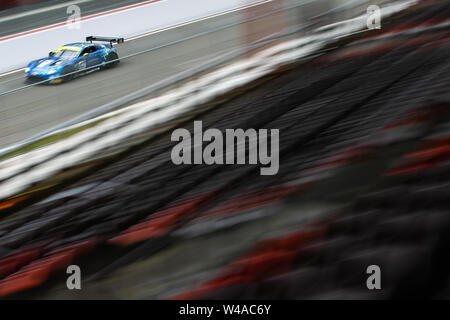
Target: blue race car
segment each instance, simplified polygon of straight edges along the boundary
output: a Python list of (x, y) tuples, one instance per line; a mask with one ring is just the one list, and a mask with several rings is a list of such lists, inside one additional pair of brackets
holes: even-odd
[[(112, 67), (116, 65), (120, 62), (116, 48), (113, 47), (113, 43), (124, 43), (124, 38), (111, 38), (90, 36), (86, 38), (86, 42), (74, 43), (68, 44), (50, 52), (48, 57), (33, 61), (28, 66), (25, 71), (27, 78), (27, 82), (36, 82), (47, 81), (50, 83), (59, 83), (70, 80), (79, 75), (84, 74), (98, 70)], [(93, 43), (93, 41), (106, 42), (110, 44), (101, 44)]]

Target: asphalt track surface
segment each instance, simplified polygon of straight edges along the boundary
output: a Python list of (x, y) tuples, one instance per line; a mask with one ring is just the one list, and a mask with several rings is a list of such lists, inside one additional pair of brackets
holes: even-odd
[[(154, 48), (154, 50), (122, 60), (116, 68), (87, 75), (61, 85), (38, 85), (10, 94), (0, 96), (0, 148), (6, 147), (77, 116), (132, 92), (194, 67), (221, 54), (246, 45), (241, 36), (245, 26), (241, 25), (243, 12), (240, 11), (130, 41), (118, 46), (119, 54), (123, 57)], [(16, 89), (24, 86), (25, 76), (23, 71), (0, 77), (0, 93)], [(246, 35), (255, 38), (267, 36), (271, 30), (267, 29), (267, 18), (259, 20), (258, 27), (251, 30), (252, 35)], [(285, 14), (285, 23), (289, 25), (297, 25), (297, 10), (289, 10)]]
[[(136, 39), (118, 46), (119, 54), (123, 57), (145, 51), (147, 52), (122, 60), (118, 67), (110, 70), (92, 73), (61, 85), (38, 85), (10, 94), (1, 94), (24, 86), (25, 76), (23, 72), (0, 76), (0, 149), (10, 146), (34, 135), (58, 125), (95, 108), (172, 76), (195, 67), (213, 58), (272, 35), (284, 28), (294, 27), (306, 22), (313, 17), (336, 7), (346, 1), (342, 0), (325, 0), (312, 2), (308, 0), (300, 2), (292, 0), (283, 2), (284, 8), (296, 7), (273, 15), (276, 1), (261, 5), (253, 11), (238, 11)], [(328, 18), (327, 23), (331, 22)]]

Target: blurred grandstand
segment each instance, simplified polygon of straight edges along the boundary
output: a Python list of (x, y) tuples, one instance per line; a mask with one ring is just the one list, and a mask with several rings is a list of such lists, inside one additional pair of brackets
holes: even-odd
[[(126, 140), (87, 159), (31, 183), (18, 193), (0, 200), (0, 297), (11, 299), (345, 299), (450, 298), (450, 264), (447, 253), (450, 248), (450, 70), (449, 31), (450, 3), (445, 0), (425, 0), (384, 20), (381, 29), (338, 36), (312, 53), (280, 65), (250, 82), (198, 104), (196, 113), (176, 120), (176, 127), (192, 129), (193, 119), (202, 120), (205, 128), (280, 128), (280, 170), (276, 176), (261, 176), (255, 165), (174, 165), (169, 158), (173, 147), (167, 122), (139, 133), (131, 144)], [(324, 11), (324, 15), (306, 29), (289, 29), (289, 34), (261, 46), (248, 48), (236, 59), (249, 59), (286, 41), (311, 36), (331, 18), (325, 12), (338, 21), (351, 18), (346, 11), (336, 13)], [(83, 274), (82, 291), (70, 291), (65, 288), (66, 267), (71, 264), (80, 265)], [(379, 265), (382, 273), (382, 290), (367, 290), (368, 265)], [(40, 162), (23, 170), (40, 176)], [(9, 177), (0, 176), (0, 185), (9, 183)], [(393, 1), (381, 1), (381, 6)]]

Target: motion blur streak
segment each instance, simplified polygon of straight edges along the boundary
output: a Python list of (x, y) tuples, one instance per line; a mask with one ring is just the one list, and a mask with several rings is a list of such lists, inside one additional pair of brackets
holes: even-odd
[[(341, 36), (337, 28), (366, 12), (369, 1), (323, 1), (316, 1), (290, 12), (279, 12), (262, 20), (247, 20), (232, 30), (179, 45), (132, 59), (112, 72), (96, 73), (59, 87), (37, 86), (7, 97), (0, 111), (15, 105), (14, 124), (22, 129), (42, 113), (42, 128), (63, 119), (54, 109), (61, 104), (55, 96), (63, 93), (77, 99), (81, 109), (88, 110), (103, 103), (102, 95), (111, 95), (107, 100), (139, 89), (170, 73), (177, 63), (194, 66), (198, 61), (286, 31), (290, 34), (267, 46), (246, 52), (233, 63), (220, 66), (182, 84), (166, 88), (168, 95), (175, 99), (181, 90), (189, 95), (162, 109), (167, 112), (190, 105), (183, 100), (197, 101), (184, 115), (128, 137), (113, 147), (89, 155), (88, 159), (30, 185), (29, 190), (0, 202), (0, 296), (5, 298), (52, 299), (344, 299), (450, 298), (448, 251), (450, 247), (450, 143), (449, 2), (442, 0), (417, 1), (414, 5), (381, 20), (381, 29)], [(279, 129), (280, 165), (277, 175), (261, 177), (258, 165), (173, 165), (170, 155), (175, 143), (170, 138), (173, 128), (186, 128), (193, 135), (193, 117), (207, 129)], [(266, 62), (271, 67), (250, 81), (234, 82), (233, 91), (224, 91), (210, 100), (195, 100), (205, 91), (218, 88), (222, 79), (233, 79), (240, 67), (248, 67), (248, 78), (264, 67), (251, 61)], [(300, 59), (297, 55), (302, 40), (324, 36), (316, 30), (327, 25), (337, 38), (321, 44), (320, 50)], [(292, 4), (291, 1), (274, 1), (239, 15), (224, 16), (220, 19), (237, 21)], [(80, 265), (82, 290), (65, 290), (65, 270), (70, 264)], [(219, 22), (214, 19), (183, 30), (191, 34), (201, 32)], [(112, 139), (131, 123), (125, 122), (120, 127), (112, 126), (102, 136)], [(24, 168), (23, 174), (37, 178), (43, 174), (39, 164)], [(381, 287), (369, 284), (370, 270), (380, 271)], [(129, 44), (135, 50), (148, 49), (153, 38)], [(384, 11), (393, 1), (375, 1)], [(40, 154), (51, 158), (50, 147)], [(189, 91), (202, 82), (206, 87)], [(151, 96), (132, 102), (145, 103)], [(144, 110), (136, 107), (134, 116)], [(178, 37), (170, 32), (163, 37)], [(191, 52), (179, 54), (181, 48)]]

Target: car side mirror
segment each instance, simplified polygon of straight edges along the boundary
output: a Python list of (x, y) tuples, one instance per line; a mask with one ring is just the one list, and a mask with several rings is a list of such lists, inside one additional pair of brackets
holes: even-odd
[(83, 56), (88, 56), (89, 54), (90, 53), (87, 53), (83, 54)]
[(49, 57), (50, 57), (54, 56), (55, 52), (51, 51), (49, 53)]

